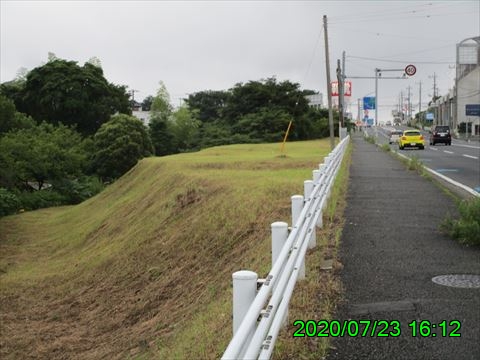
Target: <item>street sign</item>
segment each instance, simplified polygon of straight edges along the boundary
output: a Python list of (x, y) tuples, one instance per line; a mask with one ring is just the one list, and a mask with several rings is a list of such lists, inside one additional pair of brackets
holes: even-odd
[(366, 110), (372, 110), (376, 108), (376, 106), (375, 97), (364, 97), (363, 100), (363, 109)]
[(404, 72), (405, 70), (405, 73), (409, 76), (413, 76), (416, 72), (416, 67), (414, 65), (410, 64), (406, 66)]
[(466, 116), (480, 116), (480, 104), (466, 104), (465, 107), (466, 112)]

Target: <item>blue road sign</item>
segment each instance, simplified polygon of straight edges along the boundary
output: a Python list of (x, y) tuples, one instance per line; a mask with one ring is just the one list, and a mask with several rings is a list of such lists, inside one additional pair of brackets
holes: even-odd
[(467, 104), (466, 106), (465, 104), (466, 116), (480, 116), (480, 104)]
[(375, 109), (376, 104), (375, 97), (364, 97), (363, 100), (363, 109), (366, 110), (371, 110)]

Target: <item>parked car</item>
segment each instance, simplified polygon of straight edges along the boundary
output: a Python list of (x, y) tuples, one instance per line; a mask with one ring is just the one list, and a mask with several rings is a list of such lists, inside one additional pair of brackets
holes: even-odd
[(401, 136), (403, 135), (403, 131), (401, 130), (391, 130), (389, 136), (389, 144), (396, 143), (398, 143)]
[(405, 130), (399, 140), (399, 149), (403, 149), (406, 147), (417, 147), (420, 149), (424, 149), (425, 144), (424, 139), (424, 138), (418, 130)]
[(436, 125), (431, 127), (430, 134), (430, 145), (434, 146), (437, 143), (443, 143), (446, 145), (451, 145), (451, 136), (450, 127), (446, 125)]

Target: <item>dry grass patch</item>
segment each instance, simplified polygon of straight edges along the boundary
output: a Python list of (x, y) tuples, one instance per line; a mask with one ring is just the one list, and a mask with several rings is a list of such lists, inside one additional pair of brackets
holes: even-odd
[(5, 359), (33, 358), (40, 359), (91, 359), (218, 358), (226, 347), (231, 336), (231, 273), (241, 269), (250, 269), (264, 276), (270, 268), (270, 223), (290, 217), (290, 195), (303, 192), (303, 180), (311, 178), (311, 172), (329, 151), (327, 140), (287, 144), (287, 158), (278, 158), (278, 144), (238, 145), (214, 148), (196, 153), (145, 159), (123, 177), (95, 197), (75, 206), (38, 210), (0, 219), (0, 321), (2, 325), (0, 336), (0, 358)]
[[(299, 328), (293, 326), (294, 320), (312, 321), (331, 320), (335, 312), (343, 291), (339, 275), (342, 265), (337, 258), (337, 251), (344, 223), (343, 213), (346, 206), (346, 195), (348, 186), (349, 168), (351, 160), (351, 145), (350, 145), (339, 172), (329, 202), (323, 214), (323, 228), (317, 230), (317, 247), (308, 251), (306, 258), (306, 278), (297, 283), (289, 308), (289, 318), (288, 325), (281, 332), (274, 353), (274, 359), (321, 359), (327, 354), (330, 344), (329, 337), (293, 337), (293, 333)], [(331, 269), (321, 269), (327, 259), (333, 264)]]

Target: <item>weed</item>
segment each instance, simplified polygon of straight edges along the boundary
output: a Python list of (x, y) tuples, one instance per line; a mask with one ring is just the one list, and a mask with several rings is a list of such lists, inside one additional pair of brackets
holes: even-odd
[(447, 232), (461, 243), (467, 245), (480, 245), (480, 199), (476, 198), (476, 199), (465, 200), (461, 202), (458, 207), (460, 215), (460, 219), (452, 219), (449, 215), (442, 223), (441, 228)]
[(148, 277), (150, 281), (154, 281), (158, 279), (162, 274), (162, 272), (160, 268), (158, 267), (152, 267), (148, 269)]
[(370, 135), (366, 135), (364, 138), (366, 142), (367, 141), (368, 143), (375, 144), (376, 142), (375, 137)]
[(424, 172), (423, 171), (423, 163), (419, 160), (418, 156), (414, 155), (415, 156), (411, 156), (408, 162), (408, 164), (407, 166), (408, 170), (414, 170), (420, 173)]
[(390, 152), (391, 150), (390, 146), (388, 145), (390, 144), (382, 144), (381, 148), (383, 151)]

